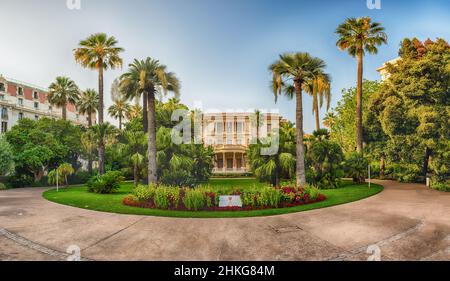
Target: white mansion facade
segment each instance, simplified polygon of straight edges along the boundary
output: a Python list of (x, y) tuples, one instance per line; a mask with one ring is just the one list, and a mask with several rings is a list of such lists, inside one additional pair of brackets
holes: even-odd
[(205, 145), (214, 147), (215, 157), (215, 166), (213, 170), (214, 174), (238, 174), (250, 172), (250, 167), (248, 162), (247, 153), (249, 145), (256, 141), (258, 135), (261, 137), (267, 136), (272, 130), (278, 128), (280, 122), (285, 122), (278, 113), (262, 113), (261, 116), (262, 121), (259, 129), (256, 128), (256, 113), (203, 113), (202, 130), (202, 141)]
[[(48, 103), (47, 98), (48, 90), (43, 88), (12, 79), (6, 78), (0, 74), (0, 123), (1, 121), (0, 135), (11, 129), (20, 119), (27, 118), (34, 120), (44, 117), (59, 119), (62, 118), (62, 109), (53, 107)], [(67, 120), (79, 125), (87, 125), (87, 115), (78, 114), (76, 107), (72, 104), (67, 104)]]

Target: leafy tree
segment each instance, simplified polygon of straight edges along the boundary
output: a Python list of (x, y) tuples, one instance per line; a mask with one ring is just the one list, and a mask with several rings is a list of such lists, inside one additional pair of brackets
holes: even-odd
[[(331, 139), (339, 144), (346, 155), (355, 151), (357, 146), (356, 141), (356, 134), (354, 120), (356, 120), (356, 104), (357, 88), (353, 87), (352, 88), (343, 90), (341, 99), (333, 110), (333, 112), (328, 115), (329, 120), (331, 120), (329, 124), (330, 128), (330, 133)], [(376, 95), (380, 90), (380, 82), (376, 81), (364, 80), (362, 85), (363, 89), (362, 105), (363, 107), (363, 120), (368, 120), (367, 116), (369, 112), (368, 108), (369, 104), (369, 97)], [(365, 136), (368, 136), (370, 130), (366, 130)], [(367, 123), (365, 123), (366, 127)]]
[(367, 174), (369, 162), (368, 161), (362, 154), (356, 152), (352, 152), (347, 158), (344, 165), (346, 176), (353, 178), (354, 183), (361, 183), (365, 181), (365, 178)]
[[(161, 94), (166, 94), (170, 91), (175, 93), (177, 97), (180, 89), (180, 83), (175, 74), (171, 72), (167, 72), (167, 67), (152, 58), (148, 58), (142, 61), (136, 60), (129, 66), (129, 70), (120, 77), (120, 90), (127, 99), (134, 99), (142, 95), (147, 99), (144, 102), (144, 115), (146, 117), (145, 106), (148, 103), (148, 113), (147, 124), (144, 124), (144, 132), (147, 125), (148, 127), (148, 182), (151, 184), (157, 182), (157, 161), (156, 156), (157, 150), (156, 145), (156, 105), (155, 96), (157, 93)], [(146, 120), (144, 116), (144, 122)]]
[[(280, 55), (280, 59), (272, 64), (269, 68), (273, 75), (272, 86), (275, 99), (283, 93), (290, 98), (296, 98), (296, 178), (298, 187), (306, 185), (305, 160), (305, 150), (303, 142), (304, 138), (303, 123), (303, 111), (302, 92), (305, 85), (320, 77), (328, 77), (324, 72), (326, 65), (323, 60), (311, 56), (307, 53), (287, 53), (289, 54)], [(327, 82), (331, 79), (327, 78)]]
[[(295, 174), (295, 169), (296, 161), (295, 156), (296, 146), (295, 129), (292, 123), (281, 124), (279, 132), (279, 151), (274, 155), (262, 155), (261, 150), (268, 145), (264, 145), (259, 141), (255, 144), (250, 145), (248, 152), (248, 157), (252, 171), (259, 180), (269, 182), (275, 186), (279, 187), (281, 178), (292, 178)], [(271, 139), (270, 137), (263, 143), (269, 143), (277, 136), (273, 135)]]
[(416, 39), (406, 39), (402, 42), (400, 51), (401, 59), (394, 64), (388, 65), (387, 70), (390, 75), (383, 85), (379, 93), (372, 100), (375, 114), (381, 126), (383, 132), (388, 138), (389, 153), (392, 161), (408, 164), (420, 165), (423, 177), (429, 172), (429, 165), (431, 157), (440, 158), (445, 151), (441, 149), (450, 138), (450, 73), (447, 68), (450, 61), (450, 47), (444, 39), (438, 39), (434, 42), (428, 39), (425, 43), (421, 43)]
[(79, 99), (79, 91), (78, 87), (73, 80), (67, 77), (57, 77), (55, 82), (52, 83), (49, 87), (49, 92), (47, 98), (50, 104), (57, 106), (62, 108), (62, 119), (65, 120), (67, 119), (67, 105), (70, 104), (76, 105)]
[(81, 129), (67, 121), (42, 118), (37, 121), (26, 119), (19, 120), (19, 123), (6, 133), (6, 138), (11, 145), (13, 150), (16, 164), (16, 174), (33, 175), (35, 180), (39, 181), (47, 169), (56, 167), (61, 163), (67, 162), (78, 166), (78, 160), (81, 153), (81, 145), (80, 143)]
[[(83, 67), (99, 71), (98, 72), (99, 88), (98, 122), (101, 126), (104, 122), (104, 89), (103, 72), (109, 68), (114, 69), (122, 66), (122, 58), (118, 55), (125, 50), (117, 46), (118, 42), (114, 37), (109, 37), (104, 33), (97, 33), (90, 36), (86, 39), (79, 42), (79, 47), (73, 51), (76, 62), (80, 63)], [(99, 147), (98, 151), (99, 155), (99, 173), (104, 174), (104, 147)]]
[(356, 100), (356, 133), (357, 139), (356, 143), (358, 152), (363, 154), (363, 130), (362, 123), (363, 119), (362, 114), (363, 110), (362, 106), (363, 92), (363, 58), (366, 53), (377, 54), (378, 50), (377, 47), (387, 43), (387, 36), (384, 31), (385, 30), (380, 23), (372, 22), (371, 17), (364, 17), (360, 18), (350, 18), (336, 28), (336, 34), (340, 37), (336, 43), (340, 50), (347, 50), (350, 56), (357, 57), (358, 61), (357, 93)]
[(14, 154), (12, 146), (8, 143), (5, 137), (1, 136), (0, 137), (0, 175), (6, 175), (13, 172), (15, 163), (14, 162)]

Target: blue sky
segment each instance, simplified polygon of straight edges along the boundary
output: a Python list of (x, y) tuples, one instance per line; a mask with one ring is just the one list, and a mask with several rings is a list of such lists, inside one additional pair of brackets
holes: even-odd
[[(270, 74), (266, 68), (282, 53), (293, 51), (306, 51), (327, 61), (327, 70), (332, 76), (333, 106), (341, 98), (341, 89), (354, 86), (356, 82), (356, 61), (336, 48), (335, 28), (348, 17), (369, 16), (383, 24), (389, 37), (389, 44), (380, 48), (378, 55), (365, 57), (365, 79), (380, 79), (376, 69), (386, 61), (396, 57), (400, 41), (406, 37), (417, 37), (421, 39), (441, 37), (450, 40), (450, 1), (381, 0), (382, 10), (367, 9), (366, 0), (316, 1), (233, 0), (81, 0), (81, 10), (69, 10), (66, 6), (66, 0), (0, 0), (0, 27), (0, 73), (9, 77), (46, 87), (59, 75), (68, 75), (82, 88), (97, 88), (97, 76), (95, 72), (82, 68), (74, 62), (72, 51), (80, 40), (95, 32), (105, 32), (118, 38), (120, 46), (125, 48), (123, 70), (107, 71), (105, 78), (106, 105), (110, 106), (109, 86), (127, 67), (134, 58), (142, 59), (148, 56), (158, 59), (178, 75), (182, 83), (181, 101), (191, 106), (200, 101), (205, 109), (229, 110), (278, 109), (282, 115), (291, 120), (295, 118), (295, 103), (282, 97), (276, 105), (269, 88)], [(314, 121), (311, 111), (311, 99), (305, 96), (305, 129), (310, 133), (314, 128)]]

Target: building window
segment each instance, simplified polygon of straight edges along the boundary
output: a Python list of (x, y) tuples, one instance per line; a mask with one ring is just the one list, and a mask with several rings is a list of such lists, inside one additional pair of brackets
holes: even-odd
[(272, 125), (270, 124), (267, 125), (267, 130), (269, 134), (272, 132)]
[(52, 106), (50, 104), (48, 108), (49, 108), (49, 111), (52, 111)]
[(223, 132), (223, 123), (221, 122), (216, 122), (216, 124), (215, 128), (216, 134), (222, 134)]
[(79, 114), (76, 114), (76, 120), (79, 120)]
[(23, 106), (23, 100), (24, 99), (20, 98), (18, 100), (18, 105)]
[(2, 94), (0, 94), (0, 100), (5, 100), (5, 96)]
[(17, 94), (21, 96), (23, 96), (23, 88), (22, 87), (18, 87), (17, 90)]
[(37, 91), (34, 91), (33, 94), (33, 98), (35, 99), (39, 99), (39, 96)]
[(237, 122), (237, 126), (236, 127), (237, 133), (243, 133), (243, 127), (244, 123), (242, 122)]
[(6, 88), (4, 83), (0, 83), (0, 92), (5, 92), (6, 90)]
[(35, 115), (35, 120), (38, 121), (39, 120), (39, 116), (37, 115)]
[(18, 114), (18, 120), (22, 120), (24, 118), (24, 114), (21, 112), (19, 113)]
[(6, 122), (1, 122), (1, 133), (6, 133), (8, 129), (8, 123)]
[(7, 108), (3, 107), (1, 109), (1, 118), (4, 119), (8, 119), (8, 112)]
[(34, 107), (35, 109), (39, 109), (39, 103), (38, 102), (34, 102)]
[(233, 131), (233, 122), (227, 122), (227, 133), (231, 134)]

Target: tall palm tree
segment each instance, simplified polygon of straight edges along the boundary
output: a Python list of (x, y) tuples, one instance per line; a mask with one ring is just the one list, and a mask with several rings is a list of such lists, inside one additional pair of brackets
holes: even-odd
[(122, 121), (125, 117), (126, 119), (127, 112), (129, 112), (131, 107), (130, 106), (125, 99), (119, 99), (115, 100), (113, 105), (109, 107), (108, 112), (110, 116), (114, 118), (119, 120), (119, 130), (122, 130)]
[(97, 109), (99, 105), (99, 96), (97, 92), (93, 89), (88, 89), (83, 92), (82, 92), (79, 100), (77, 104), (77, 108), (79, 113), (88, 115), (88, 127), (91, 127), (93, 123), (92, 117), (97, 111)]
[(79, 96), (79, 89), (77, 85), (76, 85), (74, 81), (67, 77), (63, 77), (59, 76), (49, 87), (49, 93), (47, 97), (48, 100), (51, 105), (57, 106), (62, 108), (62, 119), (65, 120), (67, 119), (67, 106), (69, 103), (74, 105), (78, 102)]
[[(98, 123), (101, 125), (104, 121), (104, 96), (103, 89), (104, 87), (103, 72), (109, 68), (114, 69), (122, 66), (123, 61), (119, 55), (124, 49), (116, 46), (118, 42), (114, 37), (109, 37), (104, 33), (97, 33), (88, 37), (87, 39), (80, 41), (79, 46), (74, 52), (75, 60), (84, 67), (98, 71), (98, 76), (99, 92)], [(104, 174), (104, 147), (99, 147), (99, 173)]]
[[(97, 92), (93, 89), (87, 89), (86, 91), (82, 92), (81, 96), (77, 104), (77, 106), (79, 113), (88, 115), (88, 128), (92, 127), (93, 122), (92, 117), (97, 111), (97, 110), (99, 103), (99, 97)], [(91, 174), (93, 169), (92, 164), (92, 147), (88, 145), (87, 144), (86, 148), (88, 148), (88, 170)]]
[[(149, 163), (148, 168), (148, 179), (149, 183), (156, 183), (157, 179), (156, 142), (156, 117), (155, 98), (156, 94), (165, 95), (170, 91), (174, 93), (176, 97), (179, 95), (180, 83), (175, 74), (166, 70), (166, 66), (151, 58), (147, 58), (146, 60), (136, 60), (131, 64), (129, 66), (129, 70), (121, 76), (120, 86), (120, 90), (127, 99), (134, 99), (141, 96), (146, 97), (148, 110), (147, 114), (148, 128), (148, 159)], [(144, 117), (146, 113), (144, 107)]]
[(313, 97), (313, 113), (315, 116), (316, 130), (320, 130), (320, 108), (322, 108), (325, 99), (326, 102), (326, 107), (328, 111), (330, 107), (331, 97), (331, 78), (327, 75), (324, 74), (319, 76), (315, 79), (305, 83), (304, 90), (306, 93)]
[(324, 61), (318, 58), (314, 57), (307, 53), (300, 52), (298, 53), (287, 53), (280, 56), (279, 60), (273, 63), (269, 68), (273, 75), (272, 85), (272, 89), (275, 96), (275, 101), (277, 101), (279, 95), (283, 93), (290, 98), (296, 98), (296, 179), (298, 187), (306, 185), (305, 162), (304, 133), (303, 128), (303, 110), (302, 91), (305, 83), (308, 83), (324, 74), (324, 69), (326, 65)]
[(363, 62), (363, 58), (366, 53), (373, 54), (377, 54), (378, 50), (377, 47), (387, 43), (387, 36), (381, 24), (376, 22), (372, 22), (371, 17), (362, 17), (360, 18), (350, 18), (336, 28), (336, 33), (339, 37), (339, 38), (336, 44), (340, 50), (347, 50), (350, 56), (357, 57), (358, 66), (357, 81), (357, 110), (356, 114), (357, 150), (360, 154), (363, 152), (362, 120), (362, 100)]

